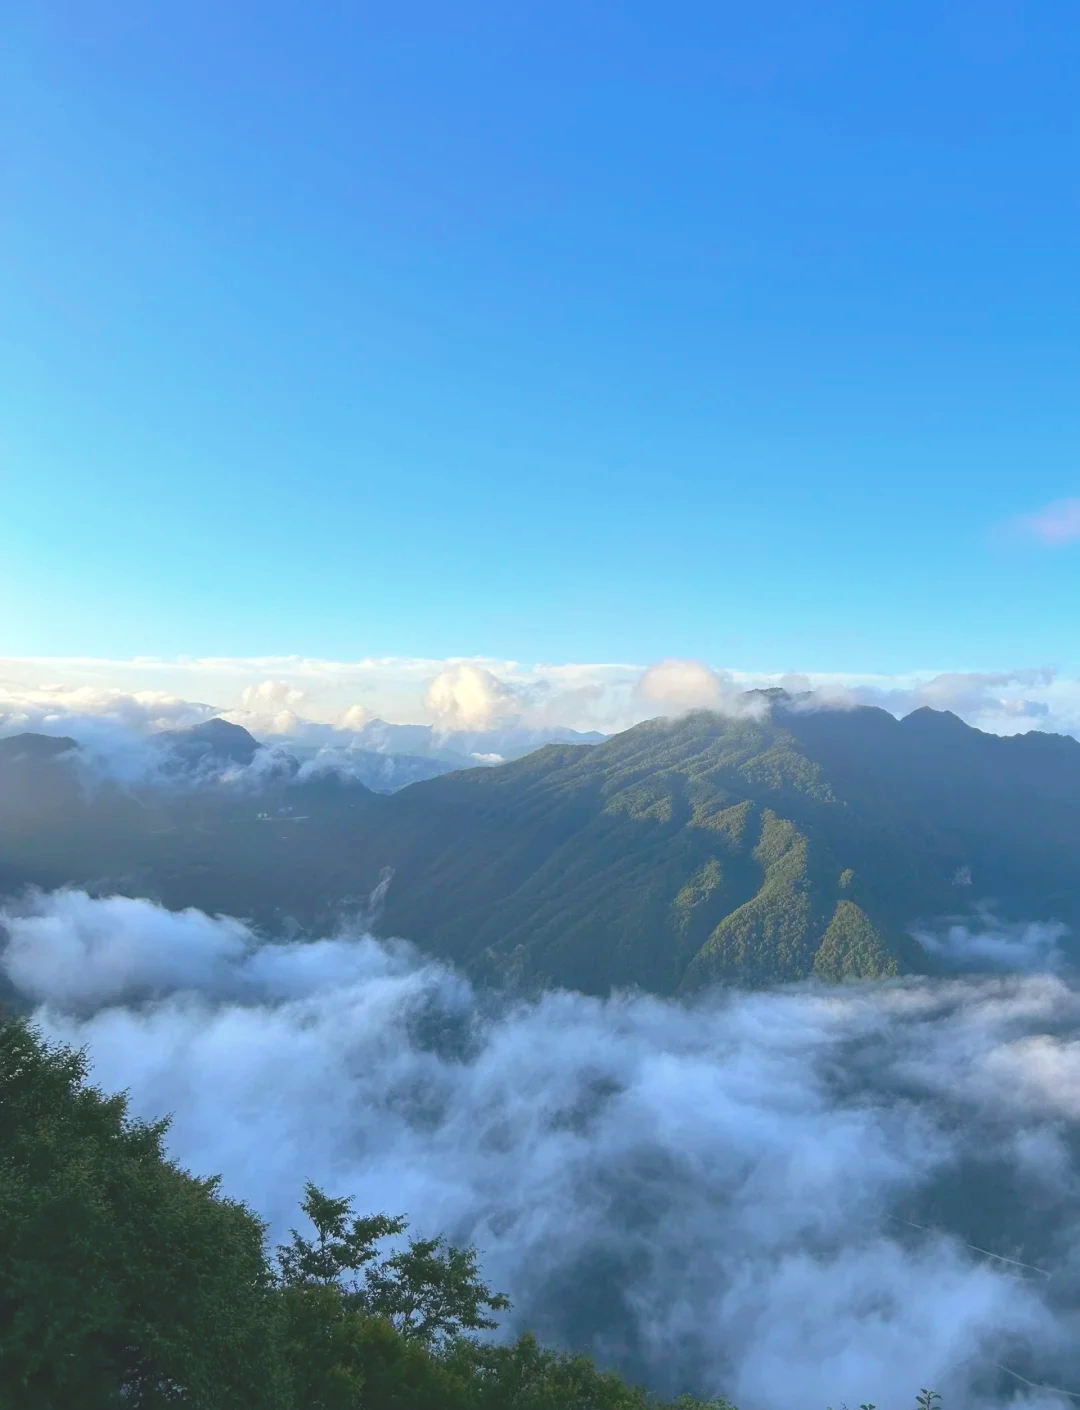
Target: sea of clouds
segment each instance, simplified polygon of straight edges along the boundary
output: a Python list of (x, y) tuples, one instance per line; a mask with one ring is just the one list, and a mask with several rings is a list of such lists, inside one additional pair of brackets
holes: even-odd
[[(1031, 1382), (1080, 1389), (1080, 991), (1053, 970), (1053, 937), (1007, 932), (994, 954), (1003, 967), (1018, 946), (1028, 973), (749, 994), (721, 990), (684, 1005), (631, 994), (603, 1000), (556, 992), (528, 1001), (483, 993), (402, 942), (380, 942), (359, 931), (307, 942), (268, 943), (235, 919), (165, 911), (146, 901), (65, 892), (33, 897), (2, 916), (2, 968), (48, 1036), (88, 1047), (100, 1085), (128, 1089), (135, 1115), (173, 1114), (170, 1152), (199, 1173), (222, 1172), (226, 1191), (249, 1201), (280, 1239), (294, 1222), (304, 1180), (356, 1197), (359, 1209), (408, 1213), (414, 1228), (477, 1243), (488, 1278), (514, 1298), (509, 1330), (530, 1327), (549, 1340), (586, 1348), (664, 1391), (725, 1391), (745, 1410), (860, 1404), (908, 1408), (923, 1385), (940, 1389), (950, 1410), (1074, 1403)], [(961, 954), (964, 938), (955, 930), (937, 939)]]

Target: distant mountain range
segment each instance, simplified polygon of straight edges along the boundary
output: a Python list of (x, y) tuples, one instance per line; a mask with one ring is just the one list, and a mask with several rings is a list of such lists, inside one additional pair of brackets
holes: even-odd
[[(524, 756), (549, 743), (587, 744), (603, 742), (608, 736), (598, 732), (582, 732), (560, 726), (530, 727), (518, 723), (484, 730), (444, 729), (429, 725), (395, 724), (376, 718), (353, 733), (348, 747), (365, 749), (385, 754), (400, 754), (434, 758), (458, 768), (471, 766), (478, 762), (510, 761)], [(327, 733), (321, 743), (334, 744), (340, 738), (341, 730)], [(285, 740), (286, 747), (295, 748), (294, 741)]]
[(250, 771), (250, 785), (265, 787), (275, 781), (286, 782), (333, 772), (374, 791), (389, 793), (415, 782), (434, 777), (476, 761), (460, 759), (456, 764), (436, 756), (401, 753), (360, 747), (354, 741), (337, 747), (275, 741), (271, 746), (260, 742), (244, 728), (217, 717), (191, 728), (161, 732), (150, 738), (162, 754), (162, 770), (166, 776), (211, 784), (226, 777), (238, 783), (237, 771)]
[(532, 729), (517, 725), (486, 731), (441, 731), (432, 726), (392, 724), (376, 718), (359, 730), (348, 732), (309, 723), (300, 735), (279, 735), (259, 740), (241, 726), (221, 718), (213, 718), (193, 727), (162, 732), (150, 738), (163, 755), (165, 772), (207, 777), (228, 769), (256, 767), (267, 776), (300, 777), (335, 771), (378, 792), (391, 792), (415, 782), (481, 764), (495, 764), (525, 756), (548, 743), (598, 743), (608, 737), (597, 732), (584, 733), (564, 728)]
[[(0, 892), (72, 884), (245, 916), (272, 930), (323, 930), (365, 909), (381, 878), (391, 877), (380, 912), (365, 917), (378, 933), (403, 935), (486, 981), (565, 985), (598, 994), (626, 984), (668, 994), (715, 982), (763, 985), (814, 975), (830, 980), (933, 968), (934, 960), (908, 933), (917, 921), (975, 914), (978, 903), (991, 903), (1002, 917), (1080, 925), (1080, 742), (1037, 732), (1006, 738), (980, 733), (945, 711), (919, 710), (900, 721), (879, 709), (818, 710), (778, 693), (758, 701), (759, 713), (730, 717), (704, 712), (644, 724), (594, 745), (550, 744), (512, 763), (449, 773), (382, 795), (339, 770), (306, 772), (301, 761), (256, 779), (257, 786), (129, 787), (86, 776), (74, 741), (23, 735), (0, 741)], [(244, 730), (215, 720), (162, 743), (195, 770), (213, 756), (250, 771), (259, 746)]]

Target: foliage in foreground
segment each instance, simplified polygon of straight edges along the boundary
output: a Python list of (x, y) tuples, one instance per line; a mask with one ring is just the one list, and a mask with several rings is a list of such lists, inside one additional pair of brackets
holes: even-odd
[[(382, 1240), (405, 1233), (405, 1220), (384, 1215), (356, 1218), (349, 1203), (308, 1186), (302, 1207), (316, 1230), (312, 1241), (297, 1233), (270, 1258), (263, 1225), (246, 1207), (222, 1196), (215, 1181), (195, 1178), (164, 1157), (165, 1124), (132, 1121), (122, 1095), (107, 1097), (88, 1083), (85, 1056), (44, 1042), (24, 1021), (0, 1021), (0, 1410), (151, 1410), (181, 1404), (194, 1410), (662, 1410), (664, 1404), (583, 1356), (551, 1352), (526, 1335), (511, 1345), (493, 1345), (474, 1336), (497, 1325), (493, 1315), (510, 1304), (481, 1281), (474, 1250), (417, 1238), (388, 1255), (379, 1254)], [(677, 1410), (706, 1410), (706, 1402), (683, 1396)], [(732, 1410), (725, 1401), (713, 1401), (710, 1410)]]

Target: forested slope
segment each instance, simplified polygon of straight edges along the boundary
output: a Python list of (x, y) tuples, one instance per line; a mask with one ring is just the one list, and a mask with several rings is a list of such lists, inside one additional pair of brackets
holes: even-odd
[(230, 786), (136, 789), (87, 780), (74, 751), (59, 754), (10, 742), (0, 756), (0, 889), (77, 884), (246, 916), (270, 928), (323, 929), (364, 910), (380, 879), (391, 877), (379, 910), (365, 916), (379, 933), (403, 935), (485, 979), (560, 984), (595, 992), (630, 984), (667, 994), (716, 980), (758, 985), (816, 974), (826, 979), (887, 974), (930, 963), (907, 932), (912, 923), (992, 902), (1003, 916), (1080, 922), (1080, 744), (1068, 737), (1034, 733), (1006, 739), (981, 733), (947, 713), (921, 710), (899, 722), (882, 710), (811, 710), (780, 696), (737, 718), (704, 712), (642, 724), (595, 747), (551, 745), (515, 763), (444, 775), (385, 797), (335, 778), (272, 782), (258, 792)]

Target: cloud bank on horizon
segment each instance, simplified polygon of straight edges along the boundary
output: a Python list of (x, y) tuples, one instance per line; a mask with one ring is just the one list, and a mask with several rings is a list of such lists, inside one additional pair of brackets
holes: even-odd
[(77, 734), (81, 742), (106, 741), (112, 730), (142, 735), (197, 724), (219, 713), (261, 738), (339, 745), (366, 734), (381, 749), (375, 721), (416, 727), (415, 752), (424, 752), (424, 736), (460, 737), (462, 753), (498, 754), (498, 732), (511, 742), (540, 744), (567, 731), (613, 733), (645, 719), (703, 707), (732, 713), (755, 708), (745, 697), (747, 690), (780, 686), (796, 694), (811, 691), (816, 702), (839, 707), (878, 705), (900, 716), (922, 706), (952, 710), (974, 726), (1001, 734), (1035, 728), (1080, 734), (1080, 681), (1062, 677), (1050, 668), (981, 672), (914, 673), (908, 676), (760, 673), (716, 668), (698, 660), (672, 659), (646, 666), (624, 663), (532, 665), (487, 659), (441, 661), (409, 658), (363, 659), (345, 662), (297, 657), (103, 660), (87, 658), (0, 658), (0, 735), (25, 730)]
[(1080, 1388), (1076, 1298), (1079, 1281), (1080, 992), (1063, 977), (1046, 973), (745, 994), (719, 990), (690, 1005), (628, 995), (601, 1000), (561, 992), (526, 1001), (475, 993), (463, 978), (400, 943), (360, 934), (268, 945), (237, 920), (70, 892), (36, 897), (0, 917), (0, 965), (50, 1037), (89, 1047), (95, 1079), (107, 1089), (129, 1088), (134, 1115), (172, 1114), (171, 1153), (199, 1173), (223, 1173), (227, 1193), (247, 1199), (280, 1238), (292, 1222), (305, 1178), (356, 1197), (361, 1209), (408, 1213), (415, 1229), (478, 1243), (487, 1275), (514, 1298), (513, 1324), (565, 1344), (583, 1345), (661, 1388), (721, 1390), (755, 1410), (844, 1403), (910, 1404), (923, 1384), (941, 1389), (951, 1410), (1059, 1406), (1063, 1400), (1015, 1378)]

